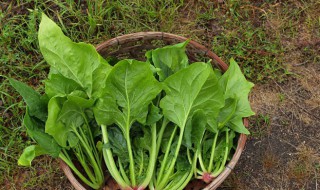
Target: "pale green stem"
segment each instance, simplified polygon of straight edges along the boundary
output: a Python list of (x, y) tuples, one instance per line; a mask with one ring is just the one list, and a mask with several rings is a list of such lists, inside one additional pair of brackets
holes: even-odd
[(158, 182), (162, 180), (162, 176), (167, 163), (167, 159), (169, 155), (170, 151), (170, 149), (173, 139), (174, 139), (177, 127), (176, 125), (169, 140), (165, 154), (165, 155), (162, 161), (159, 173), (157, 178), (158, 178), (157, 182), (157, 186), (156, 187), (158, 186)]
[[(88, 146), (88, 142), (84, 139), (83, 138), (78, 132), (76, 129), (77, 128), (73, 128), (74, 133), (78, 136), (79, 139), (86, 151), (87, 155), (88, 155), (93, 168), (95, 172), (96, 176), (99, 181), (99, 182), (103, 183), (103, 178), (105, 178), (101, 175), (103, 175), (101, 167), (99, 167), (99, 166), (96, 159), (94, 157), (92, 153), (92, 152)], [(81, 135), (84, 135), (83, 131), (81, 130), (83, 134)]]
[[(112, 176), (122, 188), (126, 188), (130, 187), (123, 179), (120, 174), (115, 163), (112, 153), (112, 152), (109, 147), (108, 149), (103, 149), (103, 155), (104, 159), (109, 171)], [(109, 143), (107, 131), (107, 127), (105, 125), (101, 125), (102, 134), (103, 138), (104, 144), (108, 144)]]
[(118, 156), (118, 160), (120, 172), (124, 180), (127, 184), (130, 184), (130, 181), (125, 171), (124, 170), (122, 163), (119, 157)]
[(229, 135), (227, 130), (226, 133), (226, 145), (224, 157), (222, 162), (219, 168), (220, 169), (213, 173), (212, 174), (213, 177), (217, 177), (223, 170), (225, 166), (228, 156), (229, 152), (228, 149), (229, 151)]
[(212, 171), (213, 161), (215, 151), (216, 145), (217, 140), (219, 132), (218, 131), (215, 135), (213, 142), (211, 153), (209, 164), (208, 171), (210, 173)]
[(136, 185), (135, 173), (134, 168), (134, 162), (132, 150), (130, 137), (130, 133), (128, 132), (126, 132), (126, 137), (127, 147), (129, 155), (130, 165), (129, 163), (130, 177), (132, 186), (135, 187)]
[(151, 180), (153, 176), (153, 172), (155, 168), (155, 166), (157, 159), (157, 154), (156, 149), (157, 143), (156, 134), (157, 136), (156, 124), (154, 124), (151, 126), (152, 142), (150, 153), (150, 157), (147, 172), (146, 172), (147, 174), (144, 181), (141, 184), (141, 185), (143, 188), (147, 187)]
[(69, 159), (62, 153), (60, 153), (59, 156), (59, 158), (63, 160), (72, 170), (84, 183), (88, 185), (94, 189), (98, 189), (99, 187), (99, 185), (97, 184), (95, 184), (91, 182), (84, 176), (79, 171)]
[(164, 176), (159, 185), (157, 188), (160, 190), (164, 188), (162, 187), (165, 187), (168, 180), (174, 168), (176, 161), (177, 160), (180, 149), (180, 147), (182, 143), (183, 136), (184, 132), (183, 134), (183, 129), (179, 129), (181, 130), (179, 136), (178, 142), (174, 156), (174, 157), (171, 163), (170, 164), (169, 168), (167, 172)]
[(200, 148), (200, 151), (198, 153), (198, 158), (200, 165), (201, 168), (203, 172), (207, 172), (206, 171), (202, 157), (202, 152)]
[[(177, 190), (182, 190), (187, 186), (190, 181), (193, 175), (191, 170), (187, 178), (182, 184), (179, 188), (178, 186)], [(176, 189), (172, 189), (172, 190), (176, 190)]]

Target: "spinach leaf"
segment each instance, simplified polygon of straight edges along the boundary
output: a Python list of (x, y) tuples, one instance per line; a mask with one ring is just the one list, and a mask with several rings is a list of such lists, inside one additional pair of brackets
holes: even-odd
[(46, 152), (41, 146), (37, 145), (31, 145), (27, 147), (26, 147), (21, 155), (18, 160), (18, 165), (25, 166), (31, 166), (31, 163), (35, 157), (46, 154)]
[(72, 42), (69, 38), (65, 36), (60, 28), (50, 19), (44, 14), (42, 14), (42, 19), (39, 27), (39, 31), (38, 36), (40, 49), (42, 54), (47, 62), (49, 64), (66, 78), (71, 79), (80, 85), (86, 92), (89, 97), (91, 97), (93, 88), (93, 73), (99, 66), (101, 62), (105, 62), (101, 56), (97, 52), (93, 46), (88, 44), (82, 43), (78, 43)]
[(62, 121), (58, 121), (59, 113), (60, 115), (62, 105), (66, 98), (60, 97), (53, 97), (55, 98), (51, 98), (48, 104), (48, 118), (45, 125), (45, 132), (51, 135), (56, 141), (59, 145), (63, 147), (67, 147), (68, 134), (71, 130), (70, 129), (68, 130), (64, 124), (63, 125)]
[(167, 86), (165, 89), (167, 94), (160, 102), (160, 106), (163, 110), (163, 115), (183, 129), (185, 127), (187, 120), (191, 118), (194, 112), (199, 109), (203, 110), (207, 117), (210, 129), (215, 130), (217, 124), (215, 120), (219, 112), (219, 110), (223, 105), (223, 96), (221, 92), (217, 89), (217, 80), (211, 68), (207, 64), (203, 63), (194, 63), (186, 68), (176, 73), (164, 81)]
[[(154, 98), (159, 94), (162, 88), (159, 82), (155, 79), (148, 63), (132, 60), (122, 60), (113, 67), (106, 80), (106, 84), (102, 90), (101, 96), (97, 101), (94, 110), (96, 121), (101, 125), (104, 143), (109, 144), (109, 136), (106, 127), (115, 124), (120, 128), (125, 138), (128, 152), (128, 157), (130, 162), (129, 166), (130, 180), (130, 184), (128, 184), (128, 180), (120, 165), (118, 169), (116, 165), (110, 149), (104, 149), (105, 161), (111, 174), (123, 188), (134, 187), (137, 185), (135, 170), (135, 161), (133, 157), (133, 151), (131, 144), (130, 129), (135, 121), (145, 125), (147, 121), (149, 106)], [(156, 158), (155, 152), (156, 142), (156, 125), (151, 126), (152, 134), (152, 151), (150, 151), (150, 159), (145, 179), (139, 186), (146, 187), (151, 179)]]
[[(188, 134), (192, 137), (190, 139), (193, 144), (195, 149), (199, 149), (206, 130), (207, 120), (206, 116), (203, 110), (198, 110), (196, 111), (195, 111), (194, 115), (193, 115), (191, 124), (192, 124), (191, 134)], [(187, 133), (186, 134), (187, 136)]]
[(160, 81), (164, 81), (166, 78), (180, 70), (187, 67), (188, 65), (188, 58), (185, 52), (186, 52), (186, 47), (189, 41), (185, 41), (185, 42), (169, 46), (167, 46), (146, 52), (146, 56), (148, 61), (153, 64), (157, 68), (159, 68), (158, 72), (159, 78)]
[(59, 73), (54, 73), (56, 74), (50, 73), (48, 78), (45, 82), (45, 91), (49, 98), (51, 98), (55, 96), (65, 96), (76, 90), (84, 90), (78, 83), (71, 79), (65, 77)]
[(40, 121), (36, 118), (30, 116), (29, 114), (28, 107), (23, 122), (27, 129), (27, 132), (29, 136), (35, 140), (38, 144), (45, 152), (47, 154), (53, 157), (58, 157), (61, 150), (61, 148), (54, 139), (53, 137), (46, 133), (45, 134), (44, 127), (44, 123)]
[(234, 117), (233, 117), (229, 123), (227, 125), (228, 127), (236, 132), (249, 135), (250, 133), (248, 129), (244, 126), (243, 122), (243, 118), (238, 116)]
[(106, 83), (106, 80), (112, 68), (108, 63), (109, 62), (105, 61), (102, 57), (98, 57), (100, 58), (100, 62), (101, 64), (94, 70), (92, 74), (93, 78), (92, 90), (93, 90), (92, 96), (96, 98), (99, 97)]
[[(162, 108), (164, 116), (169, 120), (176, 124), (180, 129), (179, 138), (173, 161), (169, 163), (165, 161), (161, 163), (165, 165), (170, 164), (169, 168), (166, 174), (162, 176), (161, 170), (160, 173), (159, 178), (155, 187), (160, 189), (164, 188), (169, 181), (168, 181), (170, 174), (173, 170), (182, 142), (182, 138), (184, 135), (186, 126), (192, 125), (191, 119), (197, 110), (201, 110), (206, 116), (206, 123), (201, 125), (202, 129), (207, 123), (208, 129), (213, 131), (217, 130), (216, 116), (218, 116), (219, 110), (223, 105), (223, 96), (222, 92), (218, 90), (218, 81), (214, 74), (214, 72), (208, 64), (198, 62), (200, 63), (194, 63), (186, 68), (179, 71), (169, 77), (164, 81), (165, 85), (166, 96), (160, 100), (160, 107)], [(187, 127), (186, 132), (187, 145), (190, 146), (190, 131), (190, 127)], [(194, 139), (195, 143), (200, 139)]]
[(107, 78), (105, 88), (103, 88), (101, 98), (98, 100), (94, 109), (95, 117), (99, 124), (103, 124), (110, 125), (114, 123), (118, 125), (125, 135), (128, 135), (130, 127), (135, 121), (145, 124), (148, 111), (148, 107), (151, 102), (161, 90), (161, 85), (153, 76), (150, 68), (147, 63), (133, 60), (124, 60), (117, 63), (113, 68)]
[(121, 162), (125, 163), (129, 163), (127, 145), (126, 140), (120, 129), (117, 127), (113, 126), (108, 128), (108, 131), (110, 142), (109, 144), (105, 144), (104, 147), (105, 148), (111, 148), (114, 154), (120, 158)]
[(223, 89), (224, 93), (225, 99), (231, 98), (235, 98), (239, 101), (237, 101), (237, 106), (235, 112), (236, 116), (243, 117), (247, 117), (253, 115), (254, 115), (254, 113), (251, 109), (248, 97), (250, 90), (254, 85), (253, 83), (247, 81), (241, 71), (238, 65), (233, 59), (230, 60), (230, 65), (228, 69), (222, 76), (219, 81), (220, 87)]
[(23, 98), (26, 103), (28, 107), (30, 116), (33, 116), (41, 120), (42, 121), (46, 121), (47, 115), (47, 104), (46, 99), (45, 99), (37, 92), (27, 85), (21, 82), (14, 79), (9, 78), (9, 81), (12, 86), (18, 91)]
[(239, 99), (233, 98), (229, 98), (225, 100), (225, 105), (221, 110), (218, 117), (219, 127), (219, 129), (226, 125), (233, 117), (236, 111), (238, 100)]

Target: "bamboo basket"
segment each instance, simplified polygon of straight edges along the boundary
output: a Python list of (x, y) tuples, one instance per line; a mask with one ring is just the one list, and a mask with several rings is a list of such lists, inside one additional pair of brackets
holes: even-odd
[[(104, 57), (112, 56), (119, 58), (135, 58), (133, 59), (143, 60), (145, 52), (152, 49), (166, 45), (182, 42), (187, 40), (187, 38), (169, 33), (159, 32), (138, 32), (113, 38), (97, 45), (96, 50)], [(211, 182), (212, 183), (206, 184), (199, 180), (194, 180), (189, 183), (185, 189), (186, 190), (213, 190), (218, 188), (231, 172), (234, 168), (244, 148), (247, 139), (246, 135), (242, 134), (239, 137), (236, 150), (232, 158), (228, 163), (222, 173)], [(203, 61), (198, 59), (208, 58), (212, 60), (211, 63), (223, 72), (224, 72), (228, 69), (228, 65), (221, 60), (217, 55), (204, 46), (194, 41), (190, 40), (190, 41), (186, 48), (190, 62)], [(60, 166), (70, 182), (76, 190), (88, 190), (91, 189), (83, 185), (76, 177), (68, 166), (60, 159)], [(111, 176), (107, 175), (104, 190), (121, 190), (120, 188)], [(246, 127), (248, 126), (248, 119), (244, 118), (243, 122)]]

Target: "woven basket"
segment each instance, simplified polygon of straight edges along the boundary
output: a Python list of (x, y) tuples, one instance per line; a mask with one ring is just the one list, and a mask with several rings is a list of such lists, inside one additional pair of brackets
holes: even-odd
[[(144, 55), (147, 50), (154, 49), (161, 46), (183, 42), (188, 39), (187, 38), (168, 33), (160, 32), (139, 32), (125, 35), (110, 39), (96, 46), (97, 51), (104, 57), (112, 56), (119, 58), (132, 58), (140, 60), (144, 58)], [(209, 184), (206, 184), (199, 180), (192, 180), (185, 189), (188, 190), (198, 190), (202, 189), (207, 190), (214, 190), (224, 181), (234, 168), (244, 148), (247, 137), (243, 134), (241, 134), (238, 140), (237, 148), (232, 158), (225, 168), (223, 172)], [(228, 66), (214, 53), (204, 46), (196, 42), (191, 40), (187, 46), (187, 52), (190, 62), (200, 61), (204, 61), (203, 58), (211, 59), (213, 65), (219, 68), (223, 72), (227, 71)], [(89, 188), (83, 185), (75, 176), (67, 165), (60, 159), (60, 166), (69, 180), (76, 190), (88, 190)], [(109, 176), (107, 175), (104, 190), (120, 190), (120, 188), (114, 180)], [(246, 117), (243, 121), (245, 126), (248, 127), (248, 120)]]

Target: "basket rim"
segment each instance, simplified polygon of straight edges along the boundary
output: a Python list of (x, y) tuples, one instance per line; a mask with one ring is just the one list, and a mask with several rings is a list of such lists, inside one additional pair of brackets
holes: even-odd
[[(224, 73), (228, 69), (228, 65), (223, 61), (213, 52), (209, 49), (197, 42), (185, 37), (174, 34), (162, 32), (138, 32), (136, 33), (132, 33), (119, 36), (112, 38), (101, 43), (96, 46), (96, 49), (100, 54), (108, 48), (111, 47), (116, 47), (129, 42), (134, 42), (146, 40), (176, 40), (180, 42), (184, 41), (189, 40), (188, 46), (192, 46), (192, 47), (201, 51), (206, 56), (212, 59), (212, 64), (220, 68)], [(215, 189), (220, 186), (220, 185), (228, 176), (235, 167), (244, 149), (247, 138), (246, 134), (240, 134), (236, 150), (232, 158), (228, 163), (222, 173), (219, 174), (211, 183), (206, 186), (203, 190), (211, 190)], [(60, 159), (60, 167), (63, 171), (70, 182), (77, 190), (87, 190), (76, 178), (71, 170), (67, 164)], [(248, 118), (244, 118), (243, 121), (244, 125), (248, 128), (249, 122)]]

